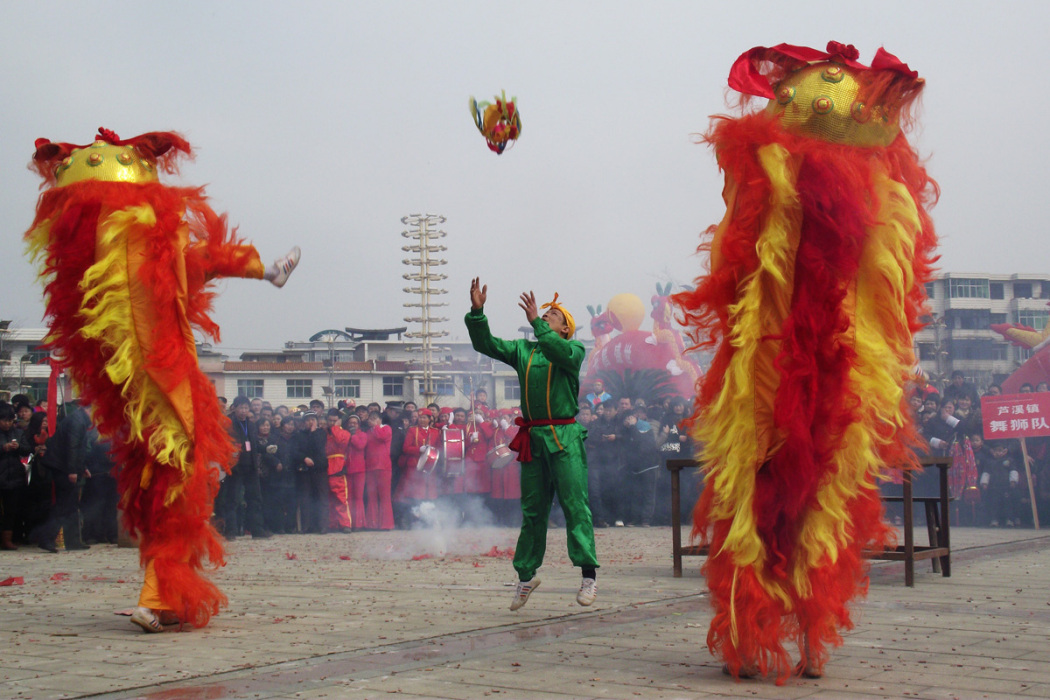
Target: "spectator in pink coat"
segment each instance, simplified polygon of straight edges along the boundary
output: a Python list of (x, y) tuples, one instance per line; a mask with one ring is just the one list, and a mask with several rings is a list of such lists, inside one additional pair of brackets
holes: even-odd
[(379, 412), (369, 414), (368, 422), (367, 443), (365, 447), (366, 487), (366, 526), (371, 529), (389, 530), (394, 528), (394, 522), (391, 499), (392, 465), (390, 455), (392, 435), (391, 426), (383, 425)]

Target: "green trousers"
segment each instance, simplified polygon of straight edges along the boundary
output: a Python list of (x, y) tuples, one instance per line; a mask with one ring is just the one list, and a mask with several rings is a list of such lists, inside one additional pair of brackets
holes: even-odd
[(520, 581), (530, 581), (542, 564), (545, 552), (548, 521), (553, 498), (556, 493), (566, 518), (568, 554), (574, 566), (598, 568), (592, 519), (588, 498), (588, 481), (586, 455), (582, 438), (578, 438), (558, 452), (549, 452), (543, 440), (535, 439), (531, 443), (532, 461), (521, 465), (521, 503), (523, 519), (513, 562)]

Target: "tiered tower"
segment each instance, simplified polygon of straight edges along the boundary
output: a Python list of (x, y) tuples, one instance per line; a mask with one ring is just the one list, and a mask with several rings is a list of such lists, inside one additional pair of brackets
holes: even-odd
[(437, 307), (449, 306), (447, 302), (434, 301), (432, 297), (447, 294), (447, 290), (432, 285), (447, 279), (447, 275), (431, 270), (447, 264), (447, 260), (437, 256), (448, 248), (437, 241), (447, 236), (446, 232), (437, 228), (447, 220), (444, 216), (428, 214), (414, 214), (402, 218), (401, 222), (410, 228), (400, 234), (413, 242), (402, 247), (403, 251), (413, 253), (419, 257), (403, 259), (403, 264), (417, 269), (403, 275), (403, 279), (416, 283), (417, 286), (403, 288), (406, 293), (419, 296), (419, 301), (403, 303), (406, 308), (419, 308), (419, 316), (405, 316), (405, 322), (422, 324), (420, 330), (407, 332), (406, 337), (420, 340), (420, 345), (414, 349), (422, 353), (421, 392), (426, 403), (434, 401), (437, 395), (435, 370), (442, 363), (435, 360), (435, 352), (441, 349), (434, 345), (434, 340), (448, 335), (448, 331), (435, 329), (436, 325), (448, 321), (448, 317), (433, 317), (433, 310)]

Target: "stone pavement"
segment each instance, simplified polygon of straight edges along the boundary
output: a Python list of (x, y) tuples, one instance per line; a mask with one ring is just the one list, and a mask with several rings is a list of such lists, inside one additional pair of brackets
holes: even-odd
[(22, 577), (25, 584), (0, 588), (0, 698), (369, 698), (390, 696), (454, 698), (684, 698), (737, 696), (791, 698), (1029, 698), (1050, 696), (1050, 535), (1028, 530), (954, 529), (953, 577), (943, 578), (920, 561), (913, 590), (904, 587), (902, 563), (875, 562), (869, 598), (857, 607), (857, 626), (832, 655), (825, 679), (795, 680), (777, 688), (770, 680), (731, 681), (703, 646), (710, 614), (697, 558), (687, 558), (684, 578), (672, 579), (669, 528), (617, 528), (598, 531), (599, 601), (589, 610), (574, 603), (579, 573), (567, 563), (564, 533), (552, 530), (540, 588), (520, 612), (508, 611), (515, 576), (506, 555), (517, 533), (496, 528), (443, 533), (429, 531), (286, 536), (260, 541), (241, 539), (230, 544), (228, 565), (214, 576), (230, 599), (230, 606), (205, 629), (146, 636), (116, 612), (135, 602), (140, 582), (136, 551), (109, 546), (53, 555), (26, 549), (0, 555), (0, 578)]

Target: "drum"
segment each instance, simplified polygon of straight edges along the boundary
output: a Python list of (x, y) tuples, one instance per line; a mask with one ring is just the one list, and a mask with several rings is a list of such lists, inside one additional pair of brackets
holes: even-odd
[(451, 428), (445, 427), (444, 432), (444, 465), (443, 472), (445, 476), (451, 477), (462, 476), (465, 472), (465, 462), (466, 452), (464, 431), (458, 428)]
[(502, 469), (515, 460), (515, 456), (512, 450), (507, 445), (499, 444), (487, 453), (486, 457), (486, 461), (489, 466), (494, 469)]
[(426, 446), (421, 448), (419, 459), (417, 460), (416, 469), (426, 474), (431, 473), (439, 462), (439, 452), (436, 447)]

